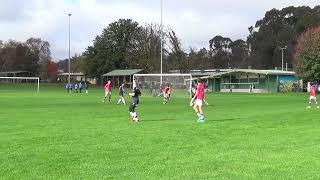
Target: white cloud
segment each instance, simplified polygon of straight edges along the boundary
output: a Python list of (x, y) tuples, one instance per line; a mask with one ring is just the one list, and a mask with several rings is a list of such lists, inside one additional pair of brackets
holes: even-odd
[[(0, 0), (0, 40), (14, 39), (23, 41), (30, 37), (39, 37), (50, 42), (53, 56), (56, 60), (68, 58), (68, 13), (72, 11), (71, 21), (72, 39), (71, 44), (72, 54), (83, 52), (87, 46), (91, 44), (95, 36), (101, 33), (102, 29), (112, 22), (122, 18), (130, 18), (142, 24), (160, 22), (160, 0), (155, 0), (151, 1), (145, 0), (57, 0), (53, 1), (49, 0), (31, 0), (27, 1), (13, 0)], [(248, 32), (247, 28), (263, 17), (266, 11), (272, 8), (281, 8), (292, 5), (297, 6), (304, 5), (308, 5), (312, 7), (320, 3), (316, 0), (283, 0), (270, 0), (266, 1), (246, 0), (229, 0), (225, 1), (215, 0), (177, 0), (175, 1), (163, 0), (164, 12), (163, 10), (164, 24), (174, 29), (182, 41), (186, 50), (189, 47), (199, 47), (208, 46), (208, 40), (217, 34), (233, 38), (246, 38)]]

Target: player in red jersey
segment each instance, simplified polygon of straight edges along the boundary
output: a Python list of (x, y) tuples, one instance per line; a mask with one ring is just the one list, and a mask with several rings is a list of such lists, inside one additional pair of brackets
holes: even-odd
[(105, 95), (103, 101), (104, 103), (106, 99), (108, 96), (108, 102), (110, 102), (111, 97), (111, 93), (112, 87), (110, 79), (104, 87), (105, 93)]
[(318, 100), (317, 102), (316, 93), (316, 89), (315, 85), (312, 84), (314, 83), (310, 83), (310, 91), (309, 106), (306, 108), (311, 108), (312, 101), (313, 99), (315, 103), (318, 109), (319, 109)]
[(163, 104), (167, 104), (170, 99), (171, 91), (171, 87), (168, 85), (167, 85), (164, 90), (164, 97)]
[(198, 118), (198, 122), (203, 122), (205, 121), (203, 112), (202, 107), (203, 107), (204, 95), (205, 97), (204, 85), (202, 81), (203, 80), (199, 78), (198, 81), (197, 89), (195, 94), (191, 102), (194, 102), (194, 104), (193, 108), (195, 112), (196, 112), (199, 119)]

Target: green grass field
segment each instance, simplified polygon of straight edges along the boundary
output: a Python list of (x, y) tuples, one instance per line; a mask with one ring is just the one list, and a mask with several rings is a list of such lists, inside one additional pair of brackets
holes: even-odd
[(43, 87), (39, 95), (26, 88), (22, 90), (16, 89), (9, 91), (0, 89), (0, 179), (320, 179), (320, 157), (319, 153), (320, 145), (320, 110), (314, 109), (306, 110), (308, 94), (265, 94), (261, 95), (247, 94), (207, 94), (206, 99), (211, 105), (204, 108), (207, 123), (201, 124), (196, 122), (196, 117), (189, 105), (189, 99), (173, 97), (171, 102), (167, 105), (161, 104), (161, 99), (148, 96), (142, 96), (137, 111), (142, 122), (137, 124), (131, 124), (127, 106), (116, 106), (117, 95), (116, 91), (110, 104), (100, 102), (104, 91), (91, 88), (89, 94), (66, 94), (63, 88)]

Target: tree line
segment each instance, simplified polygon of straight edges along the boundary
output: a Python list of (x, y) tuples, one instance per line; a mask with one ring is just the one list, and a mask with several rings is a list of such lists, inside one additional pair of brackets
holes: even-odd
[[(110, 23), (107, 27), (103, 29), (101, 34), (96, 36), (93, 41), (93, 45), (87, 47), (86, 51), (71, 58), (71, 72), (83, 72), (89, 77), (99, 77), (103, 74), (116, 69), (131, 69), (136, 68), (143, 69), (148, 73), (160, 73), (160, 62), (161, 40), (163, 44), (163, 72), (168, 72), (171, 70), (180, 70), (182, 73), (192, 69), (204, 70), (205, 69), (247, 68), (260, 69), (273, 69), (276, 67), (281, 67), (281, 48), (286, 46), (287, 48), (284, 52), (285, 63), (288, 63), (290, 68), (294, 68), (301, 77), (307, 78), (320, 79), (319, 66), (320, 50), (313, 50), (320, 44), (314, 39), (317, 39), (318, 26), (320, 25), (320, 5), (312, 8), (306, 6), (296, 7), (291, 6), (281, 10), (273, 9), (267, 12), (264, 17), (248, 28), (249, 35), (246, 40), (241, 39), (233, 40), (231, 38), (217, 35), (208, 40), (208, 46), (198, 49), (194, 48), (184, 49), (177, 33), (172, 29), (155, 24), (151, 24), (141, 25), (137, 22), (131, 19), (123, 19)], [(58, 68), (68, 72), (68, 60), (63, 60), (56, 63), (52, 61), (49, 43), (38, 38), (30, 38), (25, 42), (21, 42), (10, 40), (6, 42), (0, 41), (0, 71), (13, 71), (22, 70), (31, 72), (39, 76), (43, 79), (55, 79)], [(303, 48), (307, 45), (315, 48)], [(308, 69), (312, 69), (313, 73), (309, 73)], [(310, 38), (306, 35), (315, 36)]]
[(315, 27), (320, 24), (320, 5), (312, 8), (306, 6), (298, 7), (291, 6), (281, 10), (273, 9), (267, 12), (263, 19), (257, 21), (255, 25), (248, 28), (249, 34), (246, 40), (238, 39), (234, 41), (230, 38), (217, 35), (208, 40), (208, 47), (204, 47), (200, 49), (191, 48), (184, 50), (178, 36), (174, 30), (166, 28), (162, 28), (156, 24), (149, 24), (142, 26), (130, 19), (121, 19), (110, 24), (107, 28), (103, 29), (102, 34), (97, 36), (93, 41), (93, 45), (88, 47), (83, 54), (85, 63), (84, 70), (89, 76), (98, 77), (102, 74), (110, 71), (114, 69), (120, 69), (139, 68), (144, 69), (148, 73), (159, 73), (160, 69), (160, 53), (161, 49), (160, 44), (162, 39), (164, 44), (163, 51), (163, 65), (164, 73), (174, 69), (182, 72), (186, 72), (191, 69), (195, 69), (236, 68), (272, 69), (281, 67), (281, 48), (288, 47), (284, 52), (284, 58), (289, 67), (293, 68), (298, 63), (294, 63), (295, 49), (299, 36), (309, 28)]
[(41, 79), (50, 80), (54, 81), (57, 75), (58, 67), (52, 60), (51, 57), (50, 44), (46, 41), (44, 41), (39, 38), (28, 38), (25, 42), (21, 42), (12, 40), (6, 42), (0, 41), (0, 72), (21, 71), (27, 71), (35, 76), (41, 77)]

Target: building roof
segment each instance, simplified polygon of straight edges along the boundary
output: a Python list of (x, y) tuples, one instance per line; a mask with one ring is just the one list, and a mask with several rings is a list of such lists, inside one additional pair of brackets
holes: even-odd
[(125, 70), (114, 70), (110, 72), (103, 75), (101, 75), (105, 77), (110, 76), (128, 76), (136, 74), (143, 71), (143, 69), (127, 69)]
[(274, 70), (263, 70), (247, 69), (234, 69), (234, 72), (238, 72), (253, 73), (258, 74), (273, 75), (295, 75), (295, 72), (294, 71), (290, 71)]
[(34, 74), (32, 72), (26, 71), (8, 71), (6, 72), (0, 72), (0, 74), (16, 74), (23, 73), (27, 73)]
[[(187, 71), (187, 73), (192, 75), (193, 76), (201, 77), (205, 76), (209, 76), (219, 72), (225, 72), (231, 70), (229, 69), (208, 69), (206, 70), (191, 70)], [(176, 74), (180, 73), (180, 70), (171, 70), (168, 72), (173, 73), (178, 73)]]
[[(84, 76), (84, 73), (78, 72), (80, 73), (70, 73), (70, 75), (71, 76)], [(58, 74), (58, 76), (68, 76), (69, 74), (69, 73), (62, 73)]]
[[(295, 75), (295, 72), (291, 71), (273, 70), (264, 70), (246, 69), (230, 69), (227, 71), (221, 72), (217, 72), (210, 74), (212, 75), (206, 76), (201, 77), (201, 79), (217, 78), (227, 74), (239, 72), (246, 73), (260, 74), (269, 75)], [(196, 80), (198, 78), (192, 78), (192, 80)]]

